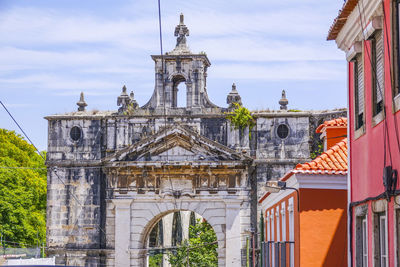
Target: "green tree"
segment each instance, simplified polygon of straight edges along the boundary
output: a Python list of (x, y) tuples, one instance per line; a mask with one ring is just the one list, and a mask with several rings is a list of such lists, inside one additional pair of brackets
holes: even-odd
[[(46, 171), (43, 158), (38, 154), (33, 146), (29, 144), (19, 135), (12, 131), (0, 129), (0, 231), (3, 237), (6, 241), (22, 243), (28, 245), (33, 245), (44, 242), (46, 237)], [(11, 243), (6, 243), (10, 246)]]
[(157, 253), (159, 254), (154, 254), (149, 256), (149, 267), (158, 267), (162, 264), (163, 254), (161, 253)]
[[(198, 221), (195, 225), (191, 225), (189, 229), (189, 240), (185, 240), (181, 246), (177, 250), (172, 253), (169, 253), (169, 257), (168, 259), (171, 265), (175, 267), (184, 267), (188, 266), (199, 267), (214, 267), (218, 266), (218, 257), (216, 249), (218, 245), (217, 244), (217, 238), (215, 233), (210, 224), (203, 220), (202, 222)], [(187, 262), (189, 259), (189, 263)]]

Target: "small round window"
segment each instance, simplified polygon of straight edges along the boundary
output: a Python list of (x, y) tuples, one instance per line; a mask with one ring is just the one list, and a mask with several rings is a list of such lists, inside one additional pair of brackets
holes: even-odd
[(277, 134), (279, 138), (284, 139), (288, 137), (289, 133), (289, 127), (285, 124), (280, 124), (277, 129)]
[(75, 126), (71, 128), (70, 132), (70, 136), (73, 141), (77, 141), (81, 139), (82, 135), (82, 130), (77, 126)]

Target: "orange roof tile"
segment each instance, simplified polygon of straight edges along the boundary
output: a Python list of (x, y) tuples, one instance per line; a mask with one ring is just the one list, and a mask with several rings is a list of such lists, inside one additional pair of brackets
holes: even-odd
[(347, 138), (344, 139), (332, 147), (310, 162), (302, 164), (298, 164), (291, 172), (296, 173), (324, 174), (346, 174), (348, 169), (347, 165), (348, 161), (347, 156)]
[(345, 24), (349, 15), (350, 15), (355, 8), (358, 3), (359, 0), (347, 0), (344, 4), (338, 15), (335, 19), (329, 30), (327, 38), (327, 40), (335, 40), (341, 30)]
[[(329, 149), (313, 160), (309, 162), (303, 164), (299, 164), (292, 170), (285, 175), (279, 180), (285, 181), (291, 177), (294, 174), (300, 173), (301, 174), (324, 175), (346, 175), (348, 170), (347, 145), (348, 139), (344, 137), (344, 139), (333, 146)], [(260, 203), (272, 193), (267, 192), (257, 201)]]
[(319, 125), (317, 129), (316, 130), (317, 133), (321, 133), (324, 128), (331, 127), (347, 127), (347, 118), (343, 117), (339, 118), (337, 118), (332, 120), (326, 121), (323, 124)]

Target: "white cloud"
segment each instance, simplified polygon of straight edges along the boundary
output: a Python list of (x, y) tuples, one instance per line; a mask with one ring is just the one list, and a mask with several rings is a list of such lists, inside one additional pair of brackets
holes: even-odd
[(106, 62), (106, 58), (104, 54), (93, 52), (71, 51), (62, 52), (56, 51), (39, 51), (24, 49), (20, 49), (13, 47), (1, 47), (0, 52), (0, 70), (19, 70), (30, 69), (49, 68), (49, 69), (62, 66), (68, 66), (91, 65), (95, 65)]
[[(138, 13), (143, 12), (155, 12), (154, 5), (146, 3), (142, 9), (132, 11), (132, 16), (125, 16), (118, 18), (89, 15), (82, 12), (76, 13), (53, 9), (16, 7), (4, 12), (0, 18), (0, 35), (5, 37), (0, 40), (0, 71), (4, 74), (0, 78), (0, 82), (8, 85), (34, 87), (60, 94), (64, 89), (68, 95), (85, 89), (90, 94), (107, 94), (107, 89), (120, 87), (120, 83), (101, 77), (102, 74), (115, 75), (115, 79), (130, 75), (135, 78), (139, 78), (141, 84), (150, 84), (154, 82), (153, 63), (148, 56), (159, 51), (157, 16)], [(343, 59), (343, 55), (332, 45), (323, 40), (329, 24), (325, 18), (326, 4), (317, 4), (317, 0), (304, 0), (301, 6), (288, 0), (263, 2), (257, 1), (251, 4), (234, 1), (228, 7), (225, 1), (206, 2), (199, 7), (198, 3), (178, 0), (176, 5), (166, 5), (163, 19), (164, 51), (172, 49), (175, 43), (172, 33), (175, 26), (178, 22), (178, 12), (183, 11), (186, 17), (185, 21), (191, 32), (188, 42), (193, 52), (206, 51), (213, 64), (212, 76), (218, 78), (276, 80), (325, 80), (342, 79), (345, 75), (343, 69), (336, 62)], [(21, 69), (29, 72), (21, 76)], [(177, 11), (176, 6), (182, 9)]]
[(7, 38), (3, 39), (2, 42), (6, 41), (13, 42), (42, 44), (51, 43), (101, 42), (117, 42), (122, 38), (129, 38), (146, 32), (152, 22), (143, 20), (136, 22), (123, 19), (113, 20), (108, 20), (88, 15), (82, 16), (78, 14), (76, 16), (66, 15), (61, 12), (49, 9), (27, 8), (14, 8), (5, 13), (0, 19), (0, 32), (4, 33)]
[(224, 64), (220, 64), (213, 69), (213, 77), (219, 78), (236, 79), (250, 79), (264, 81), (285, 81), (283, 80), (292, 81), (317, 81), (324, 80), (328, 81), (341, 79), (345, 74), (345, 67), (340, 64), (331, 64), (324, 62), (285, 62), (287, 63), (282, 63), (270, 65), (259, 65), (234, 63)]
[(67, 76), (50, 75), (40, 74), (36, 74), (34, 75), (30, 75), (14, 78), (0, 78), (0, 84), (8, 85), (8, 88), (22, 88), (26, 86), (25, 90), (51, 91), (56, 94), (71, 95), (75, 94), (82, 91), (88, 92), (88, 94), (97, 95), (108, 95), (116, 93), (108, 91), (113, 88), (119, 88), (121, 84), (98, 79), (94, 80), (86, 79), (72, 79)]
[(329, 60), (343, 60), (342, 52), (334, 50), (332, 53), (332, 47), (329, 45), (320, 45), (310, 42), (297, 41), (297, 42), (282, 41), (274, 39), (259, 39), (247, 37), (222, 37), (224, 38), (205, 39), (195, 44), (194, 51), (198, 50), (202, 47), (205, 48), (210, 60), (222, 60), (254, 62), (289, 61), (297, 61), (312, 60), (316, 61)]

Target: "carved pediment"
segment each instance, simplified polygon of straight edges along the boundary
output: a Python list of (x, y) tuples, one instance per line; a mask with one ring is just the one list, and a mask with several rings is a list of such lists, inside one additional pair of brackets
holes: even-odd
[(244, 161), (252, 159), (216, 142), (206, 138), (200, 135), (188, 127), (178, 124), (172, 126), (162, 130), (151, 136), (146, 138), (127, 148), (118, 151), (104, 160), (107, 162), (136, 161), (142, 162), (147, 161), (157, 162), (174, 161), (182, 162), (189, 161)]

